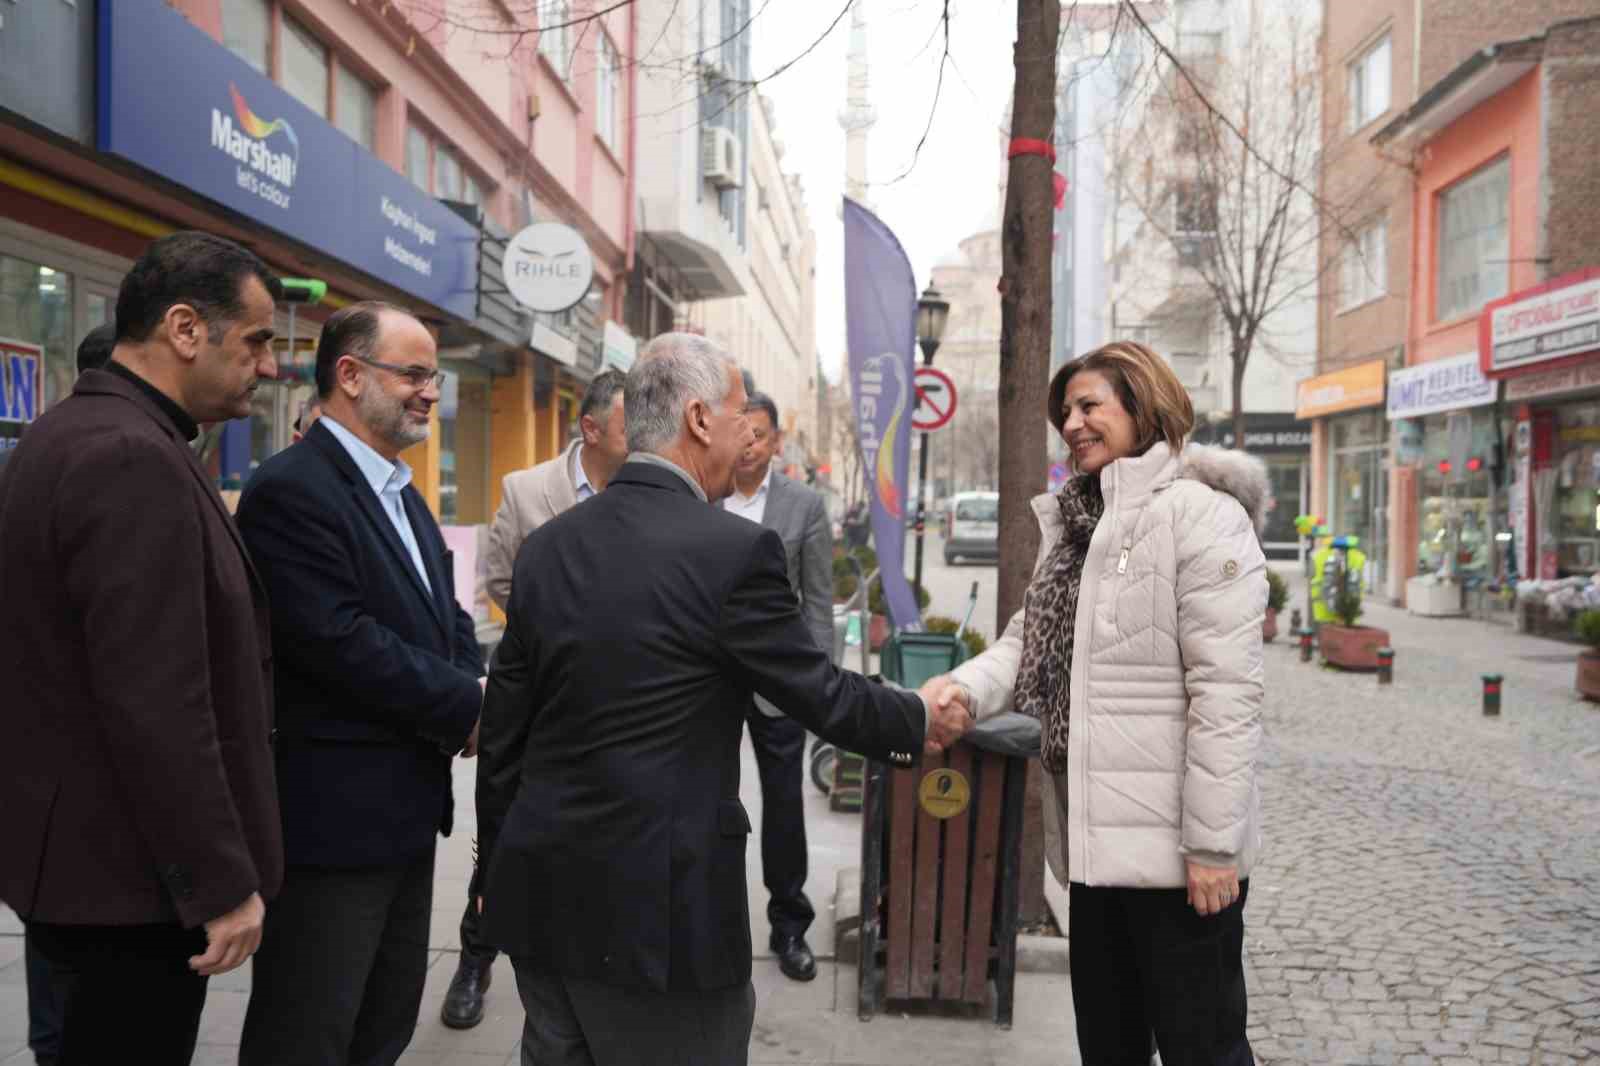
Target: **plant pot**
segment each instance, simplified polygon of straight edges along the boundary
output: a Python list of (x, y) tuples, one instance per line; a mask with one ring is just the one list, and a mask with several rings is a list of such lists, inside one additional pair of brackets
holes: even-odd
[(887, 616), (880, 614), (872, 614), (870, 618), (869, 631), (869, 650), (873, 653), (879, 653), (890, 634), (890, 625)]
[(1370, 626), (1346, 626), (1335, 623), (1325, 623), (1319, 629), (1317, 637), (1323, 660), (1326, 664), (1345, 670), (1360, 671), (1376, 671), (1378, 666), (1377, 649), (1391, 645), (1387, 630)]
[(1268, 643), (1273, 642), (1278, 633), (1278, 624), (1277, 620), (1278, 612), (1277, 608), (1267, 607), (1263, 624), (1263, 642)]
[(1577, 662), (1576, 689), (1586, 699), (1600, 703), (1600, 649), (1591, 648), (1580, 653)]

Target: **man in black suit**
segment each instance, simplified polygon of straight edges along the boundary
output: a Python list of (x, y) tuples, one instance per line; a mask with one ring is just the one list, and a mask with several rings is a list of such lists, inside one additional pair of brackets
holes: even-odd
[(481, 853), (488, 872), (484, 916), (486, 937), (512, 957), (526, 1011), (522, 1060), (547, 1066), (717, 1065), (746, 1063), (754, 1012), (745, 858), (750, 821), (738, 798), (742, 723), (755, 691), (836, 744), (902, 764), (959, 738), (970, 722), (960, 705), (936, 708), (917, 693), (897, 692), (836, 669), (811, 636), (790, 585), (780, 536), (712, 505), (732, 491), (734, 466), (751, 440), (741, 375), (728, 357), (702, 337), (671, 333), (653, 340), (628, 376), (624, 402), (631, 455), (605, 492), (539, 528), (523, 543), (513, 573), (508, 622), (485, 704), (477, 799)]
[(248, 416), (258, 380), (277, 374), (271, 343), (278, 282), (254, 253), (210, 234), (182, 231), (152, 243), (121, 283), (113, 358), (79, 377), (72, 394), (32, 423), (0, 477), (0, 600), (29, 606), (0, 618), (0, 896), (25, 922), (27, 951), (43, 964), (61, 1001), (60, 1062), (188, 1062), (193, 1054), (209, 977), (242, 965), (261, 940), (265, 909), (281, 882), (283, 860), (271, 744), (273, 675), (265, 592), (221, 498), (189, 448), (198, 422)]
[(399, 453), (426, 438), (440, 380), (435, 343), (426, 328), (403, 309), (360, 302), (334, 313), (322, 329), (315, 366), (323, 413), (301, 441), (268, 460), (252, 477), (239, 504), (239, 524), (269, 588), (277, 663), (278, 763), (287, 867), (284, 888), (258, 954), (240, 1051), (241, 1066), (392, 1064), (405, 1049), (415, 1028), (426, 969), (436, 834), (452, 828), (451, 761), (454, 754), (474, 755), (483, 673), (473, 622), (456, 604), (446, 546)]

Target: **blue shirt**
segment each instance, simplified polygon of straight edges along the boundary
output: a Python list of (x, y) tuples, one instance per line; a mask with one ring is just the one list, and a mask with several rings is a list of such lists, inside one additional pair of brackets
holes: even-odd
[(389, 461), (329, 415), (325, 414), (320, 419), (346, 450), (370, 486), (382, 509), (391, 522), (412, 560), (416, 570), (424, 585), (431, 592), (431, 585), (414, 531), (403, 506), (402, 491), (412, 480), (412, 470), (403, 460)]
[(572, 460), (574, 464), (575, 490), (576, 501), (580, 503), (595, 495), (596, 491), (589, 479), (581, 460), (584, 445), (580, 444), (574, 451)]

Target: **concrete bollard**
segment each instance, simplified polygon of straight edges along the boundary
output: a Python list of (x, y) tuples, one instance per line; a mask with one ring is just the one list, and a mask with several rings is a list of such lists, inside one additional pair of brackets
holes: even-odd
[(1494, 717), (1500, 716), (1503, 676), (1498, 674), (1483, 674), (1482, 679), (1483, 684), (1482, 707), (1483, 716)]
[(1312, 662), (1314, 632), (1309, 628), (1301, 628), (1299, 632), (1300, 661), (1305, 662)]
[(1394, 649), (1390, 647), (1381, 647), (1376, 650), (1377, 664), (1377, 681), (1379, 685), (1390, 685), (1393, 680), (1393, 671)]

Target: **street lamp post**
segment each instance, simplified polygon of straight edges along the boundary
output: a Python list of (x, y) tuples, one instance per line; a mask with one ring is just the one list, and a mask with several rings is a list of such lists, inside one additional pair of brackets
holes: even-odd
[[(922, 350), (924, 366), (931, 366), (935, 353), (940, 345), (948, 317), (949, 304), (930, 283), (918, 300), (917, 325), (918, 342)], [(922, 592), (923, 559), (926, 518), (929, 433), (924, 431), (921, 436), (919, 460), (919, 488), (915, 530), (914, 594), (920, 612)]]

